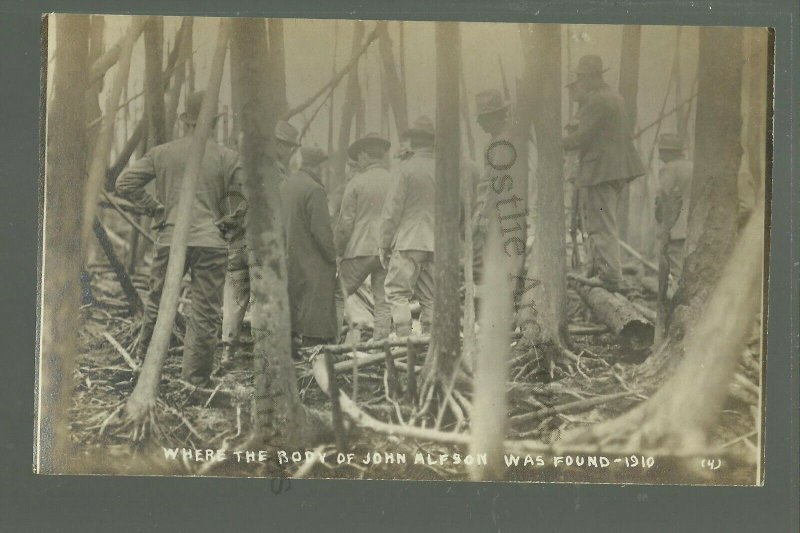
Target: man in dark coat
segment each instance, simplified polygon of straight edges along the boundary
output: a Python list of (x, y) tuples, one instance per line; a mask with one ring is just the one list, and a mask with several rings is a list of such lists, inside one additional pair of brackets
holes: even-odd
[[(191, 271), (191, 309), (184, 344), (182, 378), (192, 383), (203, 384), (210, 378), (221, 320), (220, 316), (228, 253), (228, 243), (216, 223), (222, 216), (221, 207), (230, 196), (240, 190), (241, 183), (239, 155), (209, 139), (206, 145), (197, 185), (188, 239), (184, 272)], [(150, 276), (150, 290), (147, 298), (137, 345), (137, 354), (144, 355), (150, 342), (156, 320), (165, 279), (180, 189), (204, 92), (190, 94), (181, 118), (187, 127), (187, 135), (174, 141), (156, 146), (122, 173), (116, 183), (117, 194), (144, 208), (153, 216), (157, 231)], [(145, 191), (145, 186), (155, 179), (155, 198)]]
[(324, 151), (315, 147), (301, 148), (302, 165), (300, 169), (281, 184), (280, 189), (286, 236), (288, 280), (292, 330), (293, 336), (300, 339), (302, 347), (334, 342), (339, 334), (335, 308), (336, 272), (336, 253), (329, 211), (327, 194), (321, 182), (320, 165), (328, 158)]
[(578, 102), (580, 107), (576, 117), (577, 126), (562, 139), (565, 150), (578, 150), (580, 165), (577, 185), (582, 189), (584, 221), (584, 229), (588, 232), (590, 263), (588, 275), (592, 284), (601, 285), (617, 290), (622, 279), (617, 214), (620, 193), (627, 182), (644, 174), (644, 169), (631, 138), (632, 130), (625, 108), (623, 98), (603, 81), (604, 70), (601, 58), (595, 55), (585, 55), (579, 60), (574, 79), (569, 85), (571, 97)]
[[(242, 323), (250, 301), (250, 287), (249, 268), (253, 261), (246, 245), (244, 224), (237, 220), (238, 211), (242, 205), (247, 206), (243, 194), (235, 192), (226, 196), (224, 203), (226, 211), (234, 213), (218, 220), (217, 224), (224, 232), (229, 234), (228, 264), (224, 290), (222, 332), (223, 350), (221, 364), (224, 369), (232, 363), (238, 347)], [(274, 134), (276, 149), (276, 166), (283, 180), (287, 177), (286, 170), (293, 154), (300, 145), (298, 141), (299, 133), (292, 125), (285, 121), (281, 121), (276, 124)]]

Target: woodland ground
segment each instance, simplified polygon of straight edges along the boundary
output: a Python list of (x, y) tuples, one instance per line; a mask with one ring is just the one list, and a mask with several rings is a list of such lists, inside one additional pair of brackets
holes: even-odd
[[(198, 389), (180, 380), (183, 322), (180, 315), (164, 370), (160, 392), (160, 422), (167, 441), (133, 445), (128, 436), (103, 431), (103, 422), (119, 403), (125, 400), (135, 385), (136, 374), (107, 336), (112, 337), (131, 354), (139, 322), (130, 316), (113, 274), (101, 267), (91, 269), (94, 302), (80, 308), (82, 324), (71, 415), (74, 456), (86, 473), (212, 475), (450, 480), (468, 479), (465, 465), (414, 465), (414, 454), (467, 453), (457, 447), (392, 437), (367, 431), (349, 431), (348, 451), (360, 458), (369, 451), (406, 452), (409, 463), (381, 465), (290, 464), (281, 468), (269, 461), (263, 465), (226, 463), (210, 471), (203, 462), (165, 461), (161, 446), (201, 449), (234, 449), (245, 440), (251, 427), (252, 345), (245, 345), (232, 370), (214, 379), (209, 388)], [(536, 349), (515, 343), (512, 350), (509, 388), (510, 426), (507, 439), (531, 439), (555, 443), (566, 430), (616, 417), (648, 397), (637, 391), (635, 357), (611, 333), (572, 336), (580, 362), (571, 374), (558, 369), (553, 380), (544, 370)], [(742, 458), (739, 465), (722, 476), (676, 459), (657, 457), (654, 469), (632, 468), (613, 470), (521, 467), (509, 469), (507, 479), (542, 481), (745, 483), (754, 480), (757, 452), (755, 385), (745, 387), (744, 395), (729, 400), (712, 434), (712, 444), (724, 446), (733, 456)], [(412, 409), (401, 401), (390, 401), (385, 394), (385, 364), (359, 370), (357, 400), (360, 408), (374, 417), (389, 422), (408, 421)], [(633, 391), (629, 396), (608, 401), (592, 409), (561, 413), (525, 423), (516, 422), (514, 416), (589, 398)], [(330, 410), (330, 400), (316, 383), (307, 360), (295, 364), (303, 404), (322, 410)], [(591, 316), (574, 290), (568, 293), (570, 325), (592, 325)], [(630, 300), (655, 310), (654, 295), (645, 292), (635, 275), (626, 277)], [(339, 388), (354, 399), (353, 373), (346, 372), (336, 375)], [(316, 449), (335, 456), (336, 448), (333, 442)], [(457, 421), (446, 421), (440, 429), (454, 431)], [(759, 380), (743, 366), (741, 372), (755, 384)], [(405, 370), (399, 371), (401, 387), (405, 388)], [(143, 287), (146, 279), (137, 276), (136, 284)], [(460, 391), (469, 399), (470, 390)]]

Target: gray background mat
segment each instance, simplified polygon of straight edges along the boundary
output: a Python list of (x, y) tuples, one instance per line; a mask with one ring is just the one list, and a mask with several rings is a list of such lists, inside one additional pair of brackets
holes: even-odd
[[(531, 531), (798, 531), (798, 328), (797, 187), (798, 165), (793, 154), (797, 97), (792, 90), (798, 81), (797, 0), (689, 2), (569, 2), (388, 0), (360, 1), (167, 0), (109, 1), (1, 0), (0, 5), (0, 106), (2, 149), (0, 164), (2, 254), (0, 344), (0, 531), (309, 531), (313, 530), (350, 531)], [(441, 19), (580, 23), (699, 24), (773, 26), (776, 32), (776, 59), (773, 188), (768, 341), (765, 487), (760, 488), (551, 485), (543, 484), (316, 481), (271, 482), (267, 480), (33, 476), (32, 471), (33, 397), (38, 253), (40, 24), (41, 11), (128, 13), (134, 6), (137, 13), (338, 18)]]

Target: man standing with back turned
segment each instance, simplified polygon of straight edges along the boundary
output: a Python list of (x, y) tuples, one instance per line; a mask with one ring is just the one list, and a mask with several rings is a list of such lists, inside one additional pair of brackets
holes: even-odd
[(334, 234), (338, 255), (341, 259), (339, 266), (339, 275), (346, 292), (345, 297), (355, 293), (369, 275), (374, 303), (374, 318), (373, 339), (378, 340), (388, 337), (391, 327), (391, 315), (389, 306), (385, 298), (384, 286), (386, 271), (379, 260), (379, 232), (383, 207), (391, 181), (390, 173), (384, 168), (386, 155), (391, 143), (374, 132), (352, 143), (348, 150), (349, 157), (359, 163), (360, 171), (346, 185)]
[(579, 152), (580, 167), (577, 186), (581, 187), (584, 218), (584, 228), (588, 234), (590, 263), (587, 282), (592, 285), (603, 286), (610, 290), (618, 290), (622, 279), (617, 212), (620, 193), (627, 182), (644, 174), (644, 169), (631, 139), (632, 133), (623, 98), (603, 80), (604, 69), (601, 58), (596, 55), (585, 55), (579, 60), (573, 81), (568, 84), (571, 96), (578, 101), (580, 108), (576, 117), (577, 127), (563, 139), (564, 150), (575, 150)]
[[(208, 381), (212, 371), (214, 354), (219, 336), (221, 306), (227, 261), (228, 244), (215, 223), (221, 217), (220, 206), (228, 193), (239, 189), (240, 161), (237, 153), (209, 139), (206, 144), (197, 184), (188, 239), (184, 271), (191, 271), (191, 310), (184, 342), (182, 378), (194, 384), (202, 385)], [(150, 276), (150, 286), (137, 345), (137, 354), (143, 355), (147, 350), (156, 320), (165, 278), (180, 191), (194, 131), (204, 96), (204, 92), (196, 92), (188, 97), (185, 111), (181, 116), (188, 133), (180, 139), (155, 147), (121, 174), (116, 184), (116, 193), (143, 208), (153, 216), (157, 231)], [(145, 192), (144, 187), (155, 178), (155, 198)]]
[(411, 336), (411, 318), (410, 299), (416, 294), (422, 309), (420, 319), (423, 335), (429, 332), (432, 320), (434, 286), (433, 269), (434, 244), (435, 188), (434, 127), (430, 118), (424, 116), (419, 118), (405, 134), (410, 141), (410, 148), (414, 153), (409, 159), (402, 162), (392, 184), (383, 210), (380, 234), (380, 261), (388, 271), (385, 284), (386, 297), (389, 302), (396, 333), (400, 337)]

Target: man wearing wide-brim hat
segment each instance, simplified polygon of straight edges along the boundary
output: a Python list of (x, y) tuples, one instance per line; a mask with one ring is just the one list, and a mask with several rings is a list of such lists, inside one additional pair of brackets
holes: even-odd
[[(228, 253), (228, 234), (214, 223), (222, 217), (227, 198), (241, 194), (241, 167), (237, 153), (209, 139), (206, 144), (199, 174), (187, 243), (186, 260), (183, 271), (191, 271), (192, 304), (184, 344), (182, 377), (191, 383), (204, 384), (210, 379), (220, 326), (220, 315)], [(153, 216), (157, 231), (150, 276), (150, 291), (146, 299), (140, 332), (137, 343), (137, 354), (143, 355), (150, 341), (157, 316), (161, 293), (163, 289), (180, 191), (188, 158), (191, 150), (192, 138), (204, 97), (204, 92), (196, 92), (187, 97), (185, 110), (180, 117), (186, 126), (186, 136), (153, 148), (121, 174), (116, 184), (117, 193), (149, 211)], [(155, 179), (155, 198), (145, 191), (145, 186)], [(246, 205), (240, 206), (238, 216), (242, 215)]]
[(286, 238), (288, 285), (292, 334), (295, 339), (299, 339), (302, 347), (335, 342), (339, 334), (334, 295), (336, 288), (336, 254), (326, 192), (321, 180), (321, 166), (328, 159), (325, 151), (318, 147), (303, 147), (300, 152), (301, 158), (301, 168), (280, 184), (280, 189)]
[[(357, 162), (359, 170), (346, 184), (334, 233), (339, 262), (339, 275), (346, 297), (356, 292), (369, 276), (374, 303), (374, 316), (373, 339), (383, 339), (389, 335), (391, 327), (391, 315), (389, 305), (385, 297), (384, 283), (386, 278), (386, 269), (382, 266), (379, 255), (379, 233), (383, 206), (389, 190), (391, 178), (386, 166), (386, 155), (392, 143), (376, 133), (370, 133), (351, 144), (348, 150), (348, 157)], [(340, 314), (340, 325), (344, 310), (344, 302), (337, 302), (337, 310)]]
[(410, 300), (416, 295), (421, 307), (420, 320), (423, 334), (430, 330), (432, 320), (434, 285), (433, 277), (435, 168), (434, 147), (435, 133), (432, 120), (425, 115), (417, 119), (403, 137), (408, 139), (413, 155), (401, 163), (391, 183), (391, 187), (382, 212), (380, 231), (380, 259), (387, 271), (385, 290), (396, 332), (399, 337), (408, 337), (411, 333), (411, 317)]
[[(250, 287), (249, 268), (253, 261), (246, 245), (244, 225), (240, 224), (226, 231), (231, 231), (228, 254), (228, 266), (226, 274), (223, 304), (222, 336), (223, 350), (221, 361), (222, 368), (227, 369), (232, 365), (238, 350), (243, 321), (250, 301)], [(300, 145), (298, 141), (299, 131), (287, 121), (279, 121), (274, 128), (275, 154), (274, 165), (281, 179), (286, 179), (290, 159)], [(218, 225), (224, 228), (228, 225), (228, 217), (224, 217), (217, 221)], [(227, 204), (238, 196), (232, 195), (226, 200)]]
[(622, 278), (617, 212), (621, 191), (629, 181), (644, 174), (644, 169), (631, 137), (633, 128), (626, 113), (624, 99), (603, 80), (604, 69), (601, 57), (590, 53), (580, 58), (572, 79), (568, 84), (570, 95), (580, 105), (576, 118), (577, 126), (562, 139), (565, 150), (577, 150), (579, 155), (579, 169), (576, 184), (580, 189), (584, 229), (588, 234), (589, 267), (587, 272), (588, 282), (593, 285), (602, 285), (615, 290), (619, 288)]
[(676, 279), (681, 275), (688, 224), (688, 213), (693, 172), (693, 163), (685, 157), (685, 148), (682, 138), (674, 133), (662, 133), (658, 140), (659, 159), (663, 164), (658, 176), (658, 187), (655, 203), (655, 216), (658, 223), (669, 228), (669, 242), (667, 248), (667, 257), (670, 267), (670, 272)]

